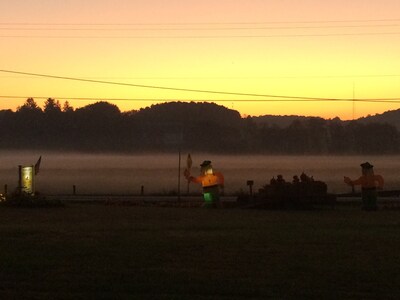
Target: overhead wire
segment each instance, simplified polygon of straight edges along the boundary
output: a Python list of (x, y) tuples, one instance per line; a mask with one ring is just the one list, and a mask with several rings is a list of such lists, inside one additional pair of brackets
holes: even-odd
[(325, 26), (302, 26), (268, 27), (217, 27), (211, 28), (207, 27), (199, 28), (198, 27), (194, 28), (161, 28), (163, 27), (155, 28), (89, 28), (75, 28), (56, 28), (52, 27), (42, 28), (44, 27), (39, 28), (35, 27), (27, 28), (20, 27), (16, 28), (8, 27), (0, 27), (0, 31), (220, 31), (243, 30), (269, 30), (304, 29), (324, 29), (347, 28), (351, 28), (390, 27), (399, 27), (400, 24), (389, 24), (367, 25), (333, 25)]
[[(308, 100), (321, 101), (386, 101), (396, 101), (400, 99), (400, 97), (392, 98), (359, 99), (349, 98), (332, 98), (316, 97), (298, 96), (278, 95), (266, 94), (248, 93), (230, 92), (226, 91), (206, 90), (183, 88), (169, 87), (165, 86), (147, 85), (107, 81), (96, 80), (79, 78), (73, 77), (59, 76), (44, 74), (25, 72), (16, 71), (12, 70), (4, 70), (0, 69), (0, 72), (5, 73), (33, 76), (39, 77), (74, 81), (101, 84), (114, 85), (135, 87), (139, 88), (167, 90), (183, 92), (189, 92), (209, 94), (215, 94), (237, 96), (256, 97), (269, 98), (276, 98), (281, 99), (278, 101), (283, 101), (283, 99), (292, 100), (300, 100), (304, 101)], [(224, 100), (227, 101), (233, 101), (231, 100)], [(244, 101), (250, 101), (248, 100), (241, 100)], [(265, 98), (264, 101), (268, 101)], [(255, 101), (256, 99), (252, 100)]]
[(400, 97), (398, 98), (356, 99), (275, 99), (277, 98), (269, 99), (213, 99), (209, 100), (203, 99), (196, 99), (178, 98), (174, 99), (158, 98), (112, 98), (104, 97), (100, 98), (96, 97), (59, 97), (37, 96), (14, 96), (0, 95), (0, 98), (11, 99), (26, 99), (30, 98), (37, 99), (56, 99), (60, 100), (103, 101), (116, 101), (149, 102), (355, 102), (378, 103), (400, 103)]
[(309, 37), (324, 37), (347, 36), (381, 36), (396, 35), (400, 35), (400, 32), (366, 32), (362, 33), (343, 33), (321, 34), (287, 34), (265, 35), (210, 35), (188, 36), (143, 36), (145, 35), (140, 36), (136, 35), (137, 36), (67, 36), (53, 35), (55, 36), (48, 35), (44, 36), (26, 35), (1, 35), (0, 38), (29, 38), (33, 39), (37, 38), (44, 39), (237, 39), (242, 38), (246, 39), (267, 38), (286, 38)]
[(306, 97), (290, 96), (274, 95), (251, 93), (243, 93), (222, 91), (204, 90), (197, 89), (179, 88), (162, 86), (148, 85), (137, 84), (108, 81), (97, 80), (77, 78), (73, 77), (59, 76), (44, 74), (32, 73), (15, 71), (11, 70), (1, 70), (0, 68), (0, 72), (7, 73), (25, 75), (41, 77), (57, 79), (76, 81), (103, 84), (114, 85), (135, 87), (139, 88), (154, 89), (167, 90), (183, 92), (190, 92), (199, 93), (216, 94), (231, 95), (240, 96), (263, 97), (277, 98), (308, 99), (319, 99), (321, 98)]
[[(86, 82), (93, 83), (135, 87), (140, 88), (168, 90), (175, 91), (252, 97), (261, 97), (269, 99), (216, 99), (211, 101), (216, 102), (222, 102), (226, 101), (233, 102), (248, 101), (246, 102), (275, 101), (342, 101), (365, 102), (383, 102), (388, 101), (392, 103), (398, 103), (399, 98), (358, 99), (313, 97), (243, 93), (171, 87), (165, 86), (147, 85), (80, 78), (14, 71), (10, 70), (0, 70), (0, 72), (21, 75)], [(399, 22), (400, 19), (366, 19), (360, 20), (300, 21), (242, 22), (186, 23), (28, 23), (0, 22), (0, 26), (90, 26), (163, 26), (186, 26), (233, 25), (250, 26), (272, 24), (346, 24), (380, 22)], [(213, 31), (236, 30), (259, 30), (292, 29), (317, 29), (352, 28), (375, 27), (398, 27), (400, 24), (359, 24), (357, 25), (329, 25), (307, 26), (263, 27), (194, 28), (89, 28), (0, 28), (0, 30), (6, 30), (59, 31), (63, 30), (68, 31), (116, 31), (141, 30), (145, 31), (158, 30), (169, 31), (180, 30), (184, 31), (195, 30)], [(381, 35), (398, 35), (400, 32), (353, 32), (348, 33), (299, 34), (252, 35), (219, 35), (211, 36), (207, 35), (193, 36), (39, 36), (17, 35), (0, 36), (0, 38), (66, 38), (70, 39), (77, 38), (84, 38), (125, 39), (168, 38), (186, 39), (193, 38), (213, 39), (220, 38), (263, 38), (286, 37), (313, 37), (346, 36)], [(400, 75), (362, 75), (358, 76), (307, 76), (311, 78), (361, 77), (396, 77)], [(174, 100), (154, 99), (109, 99), (115, 101), (172, 101)], [(59, 97), (74, 100), (95, 100), (92, 98), (81, 98)], [(281, 78), (297, 78), (296, 76), (278, 77)], [(186, 101), (205, 101), (203, 100), (183, 100)], [(8, 96), (0, 96), (2, 98)]]
[[(220, 76), (199, 77), (195, 76), (173, 77), (137, 77), (106, 77), (100, 76), (81, 77), (79, 78), (86, 79), (117, 79), (132, 80), (130, 79), (139, 80), (211, 80), (238, 80), (271, 79), (319, 79), (342, 78), (368, 78), (391, 77), (400, 77), (400, 74), (368, 74), (364, 75), (358, 74), (352, 75), (312, 75), (296, 76), (292, 75), (282, 76), (233, 76), (229, 77), (225, 76), (218, 77)], [(17, 75), (15, 76), (0, 76), (0, 78), (21, 78)], [(29, 78), (34, 78), (33, 76)]]
[(13, 25), (36, 26), (50, 25), (55, 26), (156, 26), (170, 26), (175, 25), (179, 26), (196, 25), (239, 25), (272, 24), (314, 24), (321, 23), (325, 24), (332, 23), (351, 23), (390, 22), (395, 22), (400, 21), (400, 18), (389, 18), (385, 19), (364, 19), (342, 20), (318, 20), (310, 21), (312, 20), (302, 21), (264, 21), (242, 22), (167, 22), (161, 23), (153, 22), (144, 23), (140, 22), (136, 22), (104, 23), (106, 22), (100, 23), (79, 22), (73, 23), (74, 22), (66, 23), (57, 23), (51, 22), (47, 23), (35, 22), (0, 22), (0, 25)]
[[(230, 22), (192, 23), (22, 23), (0, 22), (0, 32), (14, 31), (12, 32), (43, 31), (51, 32), (69, 31), (85, 33), (92, 32), (104, 32), (108, 31), (119, 32), (139, 31), (143, 33), (153, 31), (157, 32), (176, 31), (220, 32), (237, 31), (300, 30), (354, 28), (395, 28), (400, 26), (400, 24), (395, 22), (400, 22), (400, 19), (370, 19), (368, 20), (343, 20), (321, 21), (300, 21), (244, 22)], [(206, 39), (250, 38), (281, 38), (310, 37), (354, 36), (387, 35), (398, 35), (400, 32), (381, 32), (344, 32), (302, 33), (280, 34), (251, 34), (251, 32), (244, 35), (230, 35), (222, 34), (216, 35), (199, 35), (195, 34), (191, 35), (93, 35), (84, 34), (80, 35), (29, 35), (25, 34), (13, 35), (6, 35), (2, 34), (0, 38), (37, 38), (56, 39), (60, 38), (71, 39), (79, 39), (83, 38), (94, 39)]]

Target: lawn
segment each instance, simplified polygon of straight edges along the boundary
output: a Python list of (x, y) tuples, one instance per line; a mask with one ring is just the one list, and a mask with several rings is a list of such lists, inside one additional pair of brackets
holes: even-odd
[(111, 206), (96, 204), (69, 204), (61, 208), (0, 208), (0, 299), (266, 299), (400, 299), (400, 211), (383, 210), (376, 212), (365, 212), (355, 208), (337, 208), (333, 210), (309, 211), (277, 211), (230, 209), (178, 208)]

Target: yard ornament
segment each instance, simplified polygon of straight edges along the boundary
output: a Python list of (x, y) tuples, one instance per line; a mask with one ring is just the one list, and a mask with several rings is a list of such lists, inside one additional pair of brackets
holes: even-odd
[(344, 182), (349, 185), (353, 187), (356, 185), (361, 185), (362, 195), (363, 209), (368, 211), (373, 210), (377, 210), (377, 189), (382, 189), (384, 184), (384, 180), (382, 176), (374, 174), (373, 166), (369, 162), (365, 162), (360, 165), (362, 169), (362, 176), (355, 180), (352, 180), (348, 177), (344, 176)]
[(189, 168), (185, 169), (184, 174), (185, 178), (190, 182), (199, 183), (203, 186), (203, 195), (205, 203), (205, 207), (221, 207), (220, 196), (219, 198), (220, 192), (220, 188), (223, 193), (224, 185), (224, 178), (222, 173), (218, 172), (214, 172), (210, 161), (206, 160), (200, 165), (201, 169), (201, 173), (200, 176), (196, 177), (191, 176)]

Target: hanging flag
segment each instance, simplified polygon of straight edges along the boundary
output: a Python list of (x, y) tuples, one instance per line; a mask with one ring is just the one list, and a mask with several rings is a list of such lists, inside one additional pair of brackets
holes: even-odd
[(36, 176), (39, 172), (41, 161), (41, 155), (35, 165), (35, 174)]

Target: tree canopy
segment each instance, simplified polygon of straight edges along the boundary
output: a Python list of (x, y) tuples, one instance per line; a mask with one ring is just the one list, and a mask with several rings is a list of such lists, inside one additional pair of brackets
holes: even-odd
[[(176, 102), (153, 105), (137, 111), (121, 112), (116, 105), (103, 101), (88, 105), (75, 110), (67, 101), (62, 105), (59, 101), (51, 98), (46, 100), (43, 109), (38, 106), (34, 99), (30, 98), (14, 112), (10, 110), (0, 110), (0, 149), (22, 149), (31, 148), (49, 150), (112, 152), (130, 152), (147, 151), (168, 152), (180, 150), (228, 153), (312, 154), (341, 154), (345, 153), (368, 154), (400, 153), (399, 133), (395, 126), (383, 122), (379, 123), (361, 121), (344, 122), (337, 118), (330, 120), (309, 117), (305, 118), (290, 117), (285, 119), (281, 126), (266, 122), (262, 122), (262, 118), (242, 118), (238, 112), (212, 103), (194, 103)], [(274, 122), (279, 122), (279, 116), (274, 116)]]

